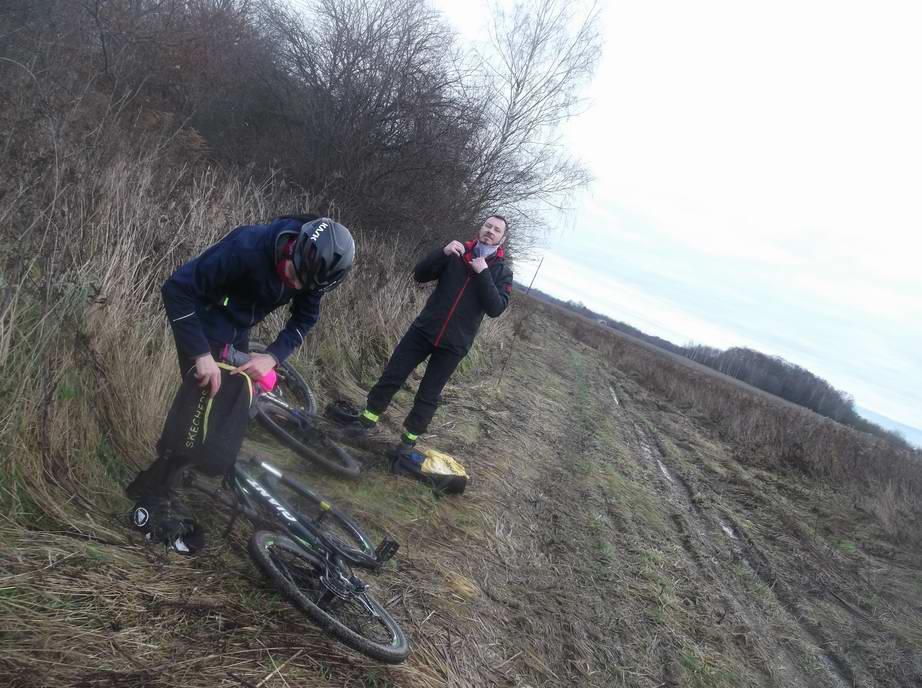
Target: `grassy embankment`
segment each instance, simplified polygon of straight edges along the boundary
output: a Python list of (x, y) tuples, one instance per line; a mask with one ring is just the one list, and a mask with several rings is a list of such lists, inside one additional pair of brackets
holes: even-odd
[[(329, 641), (294, 614), (266, 586), (241, 549), (248, 531), (241, 525), (224, 541), (220, 520), (203, 512), (211, 533), (208, 554), (189, 562), (140, 545), (125, 531), (122, 486), (130, 472), (148, 460), (176, 379), (171, 339), (158, 307), (158, 286), (171, 268), (238, 223), (310, 202), (263, 186), (241, 184), (215, 170), (171, 168), (166, 148), (147, 155), (116, 154), (94, 161), (59, 151), (80, 173), (51, 168), (20, 193), (3, 197), (0, 214), (13, 233), (42, 237), (34, 254), (10, 251), (5, 257), (0, 347), (6, 402), (0, 418), (3, 445), (0, 586), (0, 676), (4, 685), (322, 686), (555, 685), (644, 686), (917, 685), (922, 675), (918, 538), (919, 468), (874, 439), (677, 365), (612, 333), (518, 298), (511, 311), (487, 331), (473, 357), (448, 389), (430, 440), (468, 463), (476, 480), (465, 498), (435, 501), (424, 488), (373, 469), (357, 484), (316, 476), (264, 436), (255, 433), (248, 447), (302, 472), (379, 532), (391, 532), (404, 544), (399, 558), (374, 584), (411, 636), (415, 652), (404, 668), (381, 669)], [(358, 400), (425, 295), (410, 284), (399, 243), (376, 243), (359, 232), (361, 263), (351, 282), (325, 300), (322, 323), (297, 362), (328, 399), (335, 394)], [(404, 390), (387, 422), (393, 433), (411, 394)], [(503, 381), (495, 374), (513, 353)]]

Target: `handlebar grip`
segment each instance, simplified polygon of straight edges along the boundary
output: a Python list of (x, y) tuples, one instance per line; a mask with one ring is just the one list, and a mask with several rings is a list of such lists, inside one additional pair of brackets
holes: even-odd
[[(239, 350), (233, 347), (228, 347), (225, 354), (225, 358), (228, 364), (237, 367), (242, 365), (250, 360), (250, 354)], [(254, 378), (254, 382), (258, 385), (263, 392), (271, 392), (277, 383), (278, 377), (275, 370), (270, 370), (258, 379)]]

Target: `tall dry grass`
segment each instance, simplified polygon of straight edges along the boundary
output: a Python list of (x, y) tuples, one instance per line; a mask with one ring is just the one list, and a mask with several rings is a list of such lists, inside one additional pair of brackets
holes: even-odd
[[(93, 112), (97, 121), (68, 134), (58, 120), (52, 142), (34, 130), (11, 133), (10, 145), (35, 160), (28, 182), (0, 178), (0, 378), (5, 400), (0, 412), (0, 685), (74, 685), (76, 675), (87, 683), (190, 685), (185, 672), (195, 672), (197, 685), (218, 685), (229, 680), (228, 665), (259, 684), (271, 675), (249, 632), (234, 636), (234, 647), (186, 649), (172, 634), (194, 621), (196, 605), (159, 606), (192, 594), (220, 614), (276, 629), (274, 612), (258, 613), (253, 581), (231, 577), (217, 588), (201, 579), (226, 565), (224, 547), (206, 564), (170, 562), (153, 581), (149, 571), (156, 554), (130, 545), (124, 523), (129, 504), (121, 492), (134, 471), (150, 462), (168, 405), (178, 383), (174, 343), (160, 304), (160, 286), (173, 269), (241, 223), (263, 222), (279, 214), (308, 209), (343, 217), (332, 203), (290, 190), (281, 180), (254, 181), (207, 164), (193, 137), (180, 131), (134, 131), (139, 120), (102, 106)], [(355, 228), (358, 260), (350, 280), (323, 300), (320, 320), (294, 361), (326, 391), (360, 400), (428, 294), (409, 277), (413, 260), (429, 248)], [(373, 663), (315, 649), (322, 633), (296, 625), (283, 637), (285, 648), (311, 646), (310, 662), (321, 668), (308, 672), (320, 686), (324, 672), (377, 675)], [(394, 670), (407, 686), (439, 685), (423, 661)], [(483, 358), (503, 333), (502, 324), (487, 326), (471, 358)], [(268, 339), (281, 327), (288, 313), (279, 310), (253, 336)], [(177, 650), (192, 654), (177, 664)]]
[[(239, 224), (264, 221), (288, 211), (314, 209), (337, 213), (329, 204), (284, 190), (284, 184), (245, 182), (201, 162), (172, 167), (180, 153), (164, 143), (71, 160), (83, 170), (61, 186), (61, 169), (46, 171), (45, 204), (33, 204), (29, 216), (7, 205), (17, 199), (0, 200), (0, 216), (19, 215), (21, 224), (10, 231), (32, 233), (33, 253), (10, 251), (4, 258), (16, 268), (5, 273), (0, 328), (0, 377), (7, 399), (0, 411), (3, 457), (0, 466), (0, 503), (9, 520), (27, 527), (39, 521), (49, 527), (104, 533), (105, 515), (117, 506), (121, 487), (135, 469), (147, 464), (177, 382), (174, 344), (161, 308), (159, 287), (172, 270)], [(359, 401), (425, 298), (428, 291), (413, 283), (409, 270), (415, 257), (428, 247), (405, 245), (398, 237), (376, 238), (356, 227), (358, 261), (349, 281), (323, 299), (321, 318), (296, 360), (314, 380)], [(271, 340), (288, 315), (280, 309), (254, 335)], [(481, 346), (489, 346), (491, 328), (487, 328)]]
[(922, 453), (901, 449), (874, 435), (862, 432), (732, 380), (703, 367), (653, 349), (553, 305), (529, 299), (528, 309), (537, 309), (554, 319), (581, 341), (604, 353), (611, 362), (646, 388), (669, 400), (688, 415), (705, 423), (733, 446), (740, 460), (769, 467), (793, 467), (814, 478), (827, 482), (852, 495), (857, 506), (874, 515), (884, 530), (896, 541), (922, 545), (922, 538), (917, 525), (922, 513)]

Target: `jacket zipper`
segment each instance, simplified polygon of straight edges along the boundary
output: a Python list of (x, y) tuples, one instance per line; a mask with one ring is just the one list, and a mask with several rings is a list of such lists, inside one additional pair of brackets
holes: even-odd
[(438, 346), (443, 335), (452, 316), (472, 276), (468, 275), (465, 282), (456, 297), (434, 342), (434, 346)]

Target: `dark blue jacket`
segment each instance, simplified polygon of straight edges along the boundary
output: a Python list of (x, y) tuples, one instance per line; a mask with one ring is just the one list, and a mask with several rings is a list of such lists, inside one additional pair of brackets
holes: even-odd
[(181, 266), (164, 284), (161, 291), (165, 307), (180, 355), (193, 358), (228, 344), (247, 351), (249, 329), (278, 307), (291, 303), (290, 317), (285, 327), (266, 351), (282, 363), (302, 342), (319, 317), (321, 294), (305, 290), (297, 291), (286, 287), (276, 271), (282, 243), (298, 234), (303, 223), (318, 216), (279, 217), (267, 225), (246, 225), (238, 227), (197, 257)]

